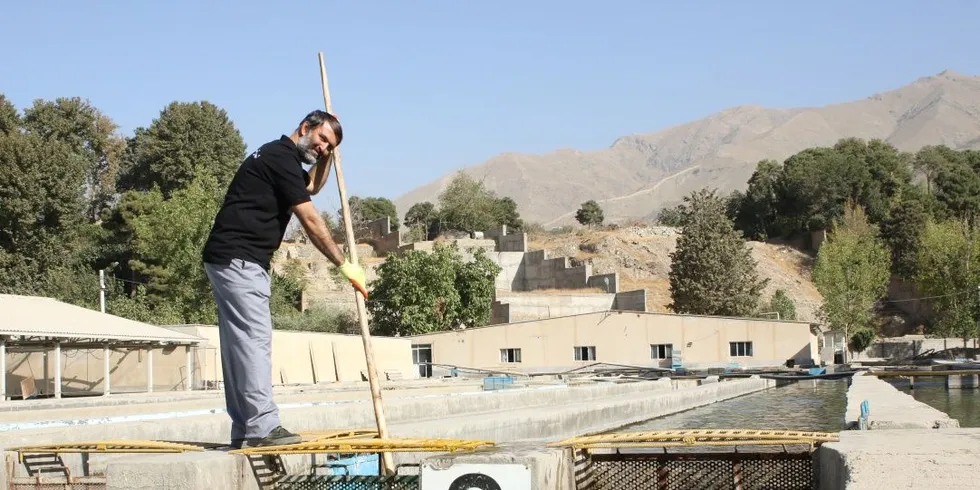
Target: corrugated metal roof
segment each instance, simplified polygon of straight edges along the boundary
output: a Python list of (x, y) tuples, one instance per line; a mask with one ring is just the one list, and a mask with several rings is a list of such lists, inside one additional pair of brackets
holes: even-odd
[(139, 322), (62, 302), (51, 298), (43, 297), (0, 294), (0, 335), (19, 336), (36, 336), (83, 340), (154, 341), (185, 343), (198, 343), (205, 340), (196, 336), (145, 323)]

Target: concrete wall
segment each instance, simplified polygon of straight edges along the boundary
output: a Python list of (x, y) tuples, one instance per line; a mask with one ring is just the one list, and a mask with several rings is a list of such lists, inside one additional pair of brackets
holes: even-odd
[[(36, 392), (42, 395), (52, 395), (55, 391), (55, 353), (53, 347), (50, 352), (7, 352), (6, 357), (6, 394), (8, 398), (22, 398), (21, 381), (33, 380)], [(61, 349), (62, 380), (61, 387), (62, 394), (102, 393), (104, 389), (104, 351), (100, 349), (85, 350)], [(147, 350), (118, 349), (110, 351), (110, 391), (115, 393), (147, 391), (148, 361)], [(152, 386), (154, 391), (185, 390), (187, 381), (186, 352), (184, 347), (152, 348), (153, 381)], [(201, 349), (201, 354), (195, 357), (194, 373), (195, 386), (200, 386), (201, 375), (208, 371), (206, 349)]]
[(647, 311), (646, 306), (646, 290), (644, 289), (616, 293), (613, 308), (617, 310), (638, 311)]
[(538, 250), (524, 254), (524, 290), (547, 289), (571, 289), (588, 287), (588, 280), (591, 275), (591, 264), (586, 264), (579, 266), (569, 266), (569, 257), (548, 258), (545, 250)]
[(955, 349), (976, 348), (980, 343), (976, 338), (965, 341), (961, 338), (927, 338), (923, 335), (908, 335), (901, 337), (894, 337), (878, 339), (864, 351), (851, 353), (851, 358), (855, 361), (884, 358), (897, 360), (908, 359), (931, 350), (937, 352)]
[(368, 243), (373, 247), (372, 256), (384, 257), (388, 254), (398, 250), (403, 244), (401, 231), (392, 231), (392, 229), (389, 217), (385, 217), (364, 224), (362, 227), (355, 232), (355, 237), (359, 242), (362, 241)]
[[(274, 331), (272, 349), (273, 385), (321, 382), (352, 381), (367, 379), (362, 339), (357, 335), (350, 335), (284, 331)], [(386, 372), (399, 373), (403, 378), (417, 377), (418, 370), (413, 366), (410, 340), (401, 338), (371, 337), (379, 375), (384, 378)], [(187, 332), (207, 339), (216, 352), (220, 352), (220, 342), (217, 326), (188, 326)], [(220, 355), (214, 355), (211, 364), (213, 371), (205, 373), (207, 377), (214, 376), (217, 381), (222, 381)]]
[(613, 308), (616, 294), (558, 294), (554, 295), (542, 294), (517, 294), (497, 293), (497, 302), (509, 304), (509, 319), (508, 323), (574, 315), (604, 311), (608, 311)]
[(502, 252), (523, 252), (527, 251), (527, 235), (524, 233), (509, 234), (506, 225), (501, 225), (500, 227), (483, 232), (483, 237), (495, 240), (496, 244), (496, 250)]
[(589, 276), (586, 282), (586, 287), (593, 288), (598, 288), (603, 290), (608, 293), (615, 293), (619, 292), (618, 273), (609, 273), (607, 274), (593, 275)]
[(503, 251), (488, 254), (491, 260), (502, 269), (496, 278), (496, 289), (507, 291), (519, 291), (524, 289), (523, 272), (524, 252), (513, 252)]
[[(683, 367), (696, 368), (738, 366), (778, 366), (793, 358), (797, 365), (812, 365), (816, 354), (816, 340), (807, 323), (758, 319), (744, 319), (633, 312), (603, 312), (500, 325), (409, 337), (413, 345), (431, 344), (433, 363), (509, 371), (555, 370), (564, 367), (576, 367), (596, 362), (618, 363), (639, 366), (670, 366), (672, 359), (652, 359), (652, 345), (671, 344)], [(752, 342), (752, 356), (731, 357), (729, 342)], [(575, 361), (575, 347), (595, 347), (595, 360)], [(501, 349), (520, 349), (521, 362), (501, 362)]]

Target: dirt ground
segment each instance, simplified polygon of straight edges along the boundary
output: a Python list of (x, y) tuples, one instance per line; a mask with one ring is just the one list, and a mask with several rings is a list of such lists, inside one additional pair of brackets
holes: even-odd
[[(647, 310), (666, 312), (670, 299), (668, 276), (670, 268), (670, 253), (675, 249), (678, 229), (666, 227), (630, 227), (616, 230), (578, 230), (573, 232), (536, 234), (529, 237), (529, 250), (547, 250), (550, 257), (570, 256), (574, 265), (588, 262), (592, 264), (593, 274), (620, 272), (620, 290), (647, 289)], [(762, 296), (766, 302), (777, 289), (784, 289), (796, 304), (798, 320), (816, 320), (816, 311), (822, 299), (810, 278), (813, 257), (796, 248), (786, 245), (755, 242), (749, 242), (760, 275), (770, 281)]]

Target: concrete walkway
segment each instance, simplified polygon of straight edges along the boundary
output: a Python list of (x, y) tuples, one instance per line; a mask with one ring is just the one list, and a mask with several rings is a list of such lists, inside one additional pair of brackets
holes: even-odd
[(858, 428), (862, 402), (867, 401), (870, 411), (868, 419), (868, 428), (874, 430), (886, 429), (949, 428), (959, 427), (958, 421), (947, 414), (915, 399), (910, 395), (902, 392), (887, 382), (863, 372), (858, 372), (852, 378), (851, 385), (847, 393), (847, 404), (845, 421), (849, 428)]
[[(385, 404), (386, 415), (393, 437), (458, 438), (491, 440), (500, 443), (550, 442), (562, 438), (614, 429), (624, 425), (773, 387), (773, 380), (750, 378), (711, 383), (700, 386), (695, 382), (673, 382), (667, 379), (623, 384), (601, 383), (577, 386), (557, 386), (482, 392), (464, 392), (395, 397), (386, 395)], [(95, 472), (105, 471), (108, 479), (119, 478), (108, 488), (199, 488), (204, 483), (209, 490), (250, 488), (255, 480), (241, 469), (247, 466), (243, 457), (218, 452), (175, 455), (92, 455), (90, 464)], [(135, 439), (225, 442), (229, 428), (228, 417), (224, 413), (186, 416), (172, 419), (76, 426), (70, 429), (48, 428), (0, 432), (0, 446), (86, 440)], [(281, 415), (284, 425), (294, 430), (374, 428), (374, 418), (369, 398), (362, 397), (354, 400), (339, 400), (312, 406), (282, 406)], [(416, 463), (432, 455), (423, 453), (395, 453), (395, 463)], [(555, 462), (554, 450), (528, 453)], [(66, 461), (78, 475), (80, 461), (67, 454)], [(555, 467), (539, 467), (542, 479), (554, 473)], [(288, 456), (306, 462), (308, 457)]]

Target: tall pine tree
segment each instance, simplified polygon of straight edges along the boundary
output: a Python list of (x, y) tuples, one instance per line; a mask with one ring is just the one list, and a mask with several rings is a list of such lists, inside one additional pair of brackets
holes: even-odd
[(672, 301), (668, 308), (677, 313), (745, 317), (756, 313), (762, 291), (768, 283), (768, 279), (760, 279), (756, 270), (756, 265), (741, 233), (734, 229), (733, 224), (726, 214), (726, 201), (717, 195), (715, 190), (701, 189), (684, 198), (682, 234), (678, 240), (676, 250), (670, 255), (672, 262), (669, 278)]

